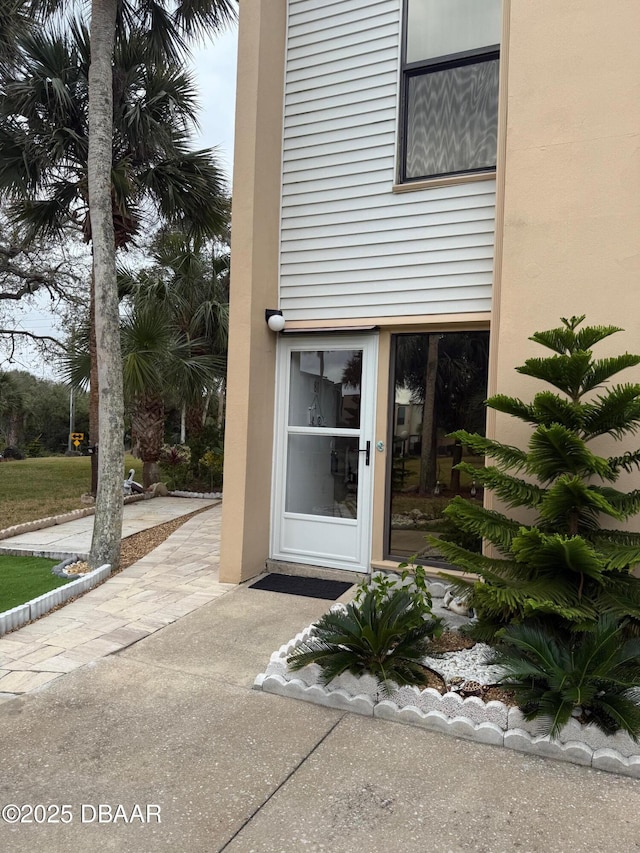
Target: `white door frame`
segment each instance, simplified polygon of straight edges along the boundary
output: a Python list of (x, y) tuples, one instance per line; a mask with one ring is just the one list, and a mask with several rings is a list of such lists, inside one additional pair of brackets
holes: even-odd
[[(278, 343), (275, 409), (271, 539), (270, 548), (272, 559), (368, 573), (370, 569), (371, 537), (373, 500), (374, 438), (376, 403), (378, 336), (374, 333), (329, 334), (314, 333), (279, 337)], [(291, 353), (298, 351), (363, 350), (360, 420), (359, 430), (328, 427), (332, 436), (359, 437), (359, 449), (366, 449), (366, 442), (370, 442), (369, 465), (366, 464), (366, 452), (359, 452), (357, 504), (357, 519), (338, 518), (320, 515), (307, 515), (285, 512), (285, 496), (289, 435), (326, 435), (327, 429), (308, 427), (293, 427), (288, 424), (289, 400), (289, 377)]]

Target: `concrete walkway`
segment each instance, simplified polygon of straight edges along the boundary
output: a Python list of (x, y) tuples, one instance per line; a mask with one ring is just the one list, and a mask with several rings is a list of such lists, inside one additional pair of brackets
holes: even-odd
[[(306, 850), (339, 853), (467, 853), (584, 853), (640, 850), (640, 784), (632, 779), (467, 742), (410, 727), (354, 715), (252, 690), (254, 675), (263, 670), (272, 651), (327, 609), (329, 602), (238, 587), (216, 587), (217, 597), (186, 615), (169, 614), (175, 621), (125, 649), (93, 660), (41, 687), (0, 705), (0, 850), (21, 853), (40, 849), (52, 853), (156, 853), (163, 850), (185, 853), (299, 853)], [(129, 590), (155, 567), (171, 586), (186, 564), (210, 561), (206, 572), (215, 572), (218, 508), (192, 519), (155, 552), (136, 565), (125, 586)], [(117, 590), (119, 607), (136, 607), (124, 590)], [(45, 623), (56, 624), (58, 613), (36, 622), (44, 632)], [(118, 619), (121, 611), (113, 606), (106, 617)], [(14, 638), (28, 627), (0, 642), (24, 642)], [(131, 613), (142, 623), (149, 614)]]
[[(0, 541), (0, 551), (50, 552), (62, 555), (70, 554), (86, 556), (90, 549), (93, 530), (94, 516), (90, 515), (85, 517), (10, 537)], [(208, 499), (169, 497), (163, 497), (139, 501), (124, 505), (122, 539), (149, 528), (167, 522), (205, 507), (215, 505), (217, 501)]]
[[(187, 521), (155, 550), (131, 566), (75, 601), (31, 624), (0, 638), (0, 700), (12, 699), (16, 694), (27, 693), (75, 669), (121, 649), (143, 638), (228, 591), (233, 586), (218, 583), (219, 530), (221, 509), (219, 505)], [(124, 533), (157, 524), (198, 508), (185, 499), (161, 498), (124, 507), (128, 517)], [(27, 534), (32, 540), (37, 536), (76, 552), (87, 533), (84, 528), (94, 523), (91, 517)], [(72, 534), (64, 529), (67, 525), (73, 529)]]

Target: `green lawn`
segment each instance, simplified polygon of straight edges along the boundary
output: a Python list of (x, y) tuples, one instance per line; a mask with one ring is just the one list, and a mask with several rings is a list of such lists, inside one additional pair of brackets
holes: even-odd
[[(16, 524), (66, 512), (83, 507), (79, 497), (90, 490), (90, 457), (67, 457), (59, 456), (0, 462), (0, 529)], [(142, 462), (127, 455), (122, 475), (123, 482), (130, 468), (136, 469), (135, 479), (140, 483), (142, 478)]]
[(52, 574), (51, 570), (58, 560), (35, 557), (19, 557), (7, 555), (0, 555), (0, 613), (8, 610), (67, 583), (69, 581)]

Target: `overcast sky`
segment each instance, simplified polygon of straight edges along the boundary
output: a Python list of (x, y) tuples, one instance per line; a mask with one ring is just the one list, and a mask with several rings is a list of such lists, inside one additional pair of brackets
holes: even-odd
[(203, 147), (218, 147), (222, 162), (225, 167), (231, 183), (231, 171), (233, 159), (233, 146), (237, 44), (237, 29), (235, 25), (232, 30), (226, 32), (212, 43), (197, 50), (194, 56), (194, 65), (200, 90), (201, 116), (201, 126), (199, 134)]
[[(194, 140), (196, 148), (216, 148), (231, 188), (233, 155), (236, 63), (237, 51), (237, 28), (234, 24), (232, 29), (224, 33), (212, 42), (194, 51), (193, 67), (200, 94), (201, 116), (199, 129)], [(37, 353), (26, 347), (15, 354), (13, 363), (8, 363), (5, 354), (0, 351), (0, 370), (27, 370), (43, 378), (55, 378), (50, 364), (42, 360)], [(33, 310), (16, 316), (18, 326), (38, 334), (57, 335), (52, 318), (47, 310)]]

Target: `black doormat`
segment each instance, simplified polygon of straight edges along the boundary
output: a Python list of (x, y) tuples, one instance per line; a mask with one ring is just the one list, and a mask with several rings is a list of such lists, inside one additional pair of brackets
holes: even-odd
[(314, 598), (330, 600), (336, 600), (353, 585), (353, 583), (306, 577), (285, 575), (276, 573), (270, 573), (265, 577), (250, 585), (251, 588)]

